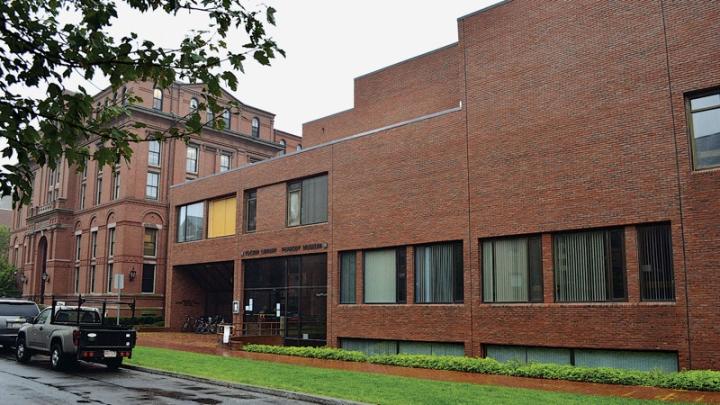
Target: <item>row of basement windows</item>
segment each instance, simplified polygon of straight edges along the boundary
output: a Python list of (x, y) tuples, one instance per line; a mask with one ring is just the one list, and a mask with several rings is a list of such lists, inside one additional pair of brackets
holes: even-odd
[[(674, 372), (678, 370), (678, 358), (676, 352), (591, 349), (563, 348), (553, 348), (530, 346), (493, 345), (489, 344), (484, 346), (486, 357), (503, 362), (511, 361), (523, 364), (534, 363), (544, 363), (570, 365), (581, 367), (604, 367), (648, 371)], [(357, 351), (370, 355), (418, 354), (427, 355), (464, 356), (464, 343), (448, 342), (431, 342), (386, 340), (347, 338), (340, 338), (340, 347), (345, 350)]]
[[(554, 290), (555, 302), (592, 302), (623, 301), (627, 299), (624, 228), (605, 229), (553, 234)], [(481, 241), (483, 300), (488, 303), (543, 302), (542, 248), (539, 235), (491, 239)], [(414, 246), (414, 283), (416, 303), (463, 303), (463, 273), (462, 244), (458, 242)], [(675, 297), (671, 235), (669, 223), (637, 226), (637, 242), (640, 273), (640, 292), (642, 301), (673, 301)], [(406, 247), (363, 251), (363, 302), (369, 304), (406, 303)], [(340, 304), (356, 304), (356, 251), (340, 252)]]
[[(154, 263), (144, 263), (143, 266), (141, 293), (153, 293), (155, 289), (155, 265), (154, 260), (157, 255), (157, 240), (158, 230), (154, 228), (145, 228), (143, 240), (143, 257)], [(90, 260), (90, 266), (88, 267), (87, 286), (86, 292), (91, 293), (96, 293), (96, 272), (97, 266), (95, 262), (97, 258), (98, 230), (93, 230), (90, 234), (89, 256)], [(107, 292), (112, 292), (113, 262), (115, 253), (116, 235), (116, 229), (110, 226), (107, 231), (106, 244), (107, 261), (106, 268), (106, 282)], [(75, 234), (75, 269), (73, 278), (74, 292), (79, 294), (80, 290), (80, 266), (82, 239), (82, 234)]]
[[(199, 202), (178, 207), (177, 236), (177, 242), (183, 242), (200, 240), (205, 237), (211, 238), (234, 235), (236, 227), (236, 197), (231, 197)], [(327, 175), (321, 175), (294, 181), (287, 183), (287, 199), (286, 222), (288, 227), (321, 223), (327, 222), (328, 203), (327, 184)], [(253, 189), (244, 192), (244, 230), (249, 233), (255, 232), (257, 223), (257, 209), (258, 203), (257, 190)], [(207, 235), (204, 233), (207, 225)], [(208, 221), (204, 222), (207, 215)]]

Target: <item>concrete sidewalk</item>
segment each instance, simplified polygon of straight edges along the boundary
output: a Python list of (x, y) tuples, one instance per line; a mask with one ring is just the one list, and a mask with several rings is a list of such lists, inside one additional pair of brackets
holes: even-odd
[(363, 363), (338, 361), (246, 352), (226, 349), (218, 341), (217, 335), (202, 335), (190, 333), (158, 332), (139, 333), (137, 345), (152, 347), (163, 348), (232, 357), (333, 369), (361, 372), (376, 373), (433, 380), (532, 389), (601, 396), (609, 396), (677, 402), (684, 402), (720, 404), (720, 392), (690, 391), (638, 386), (630, 386), (528, 378), (450, 371), (421, 369)]

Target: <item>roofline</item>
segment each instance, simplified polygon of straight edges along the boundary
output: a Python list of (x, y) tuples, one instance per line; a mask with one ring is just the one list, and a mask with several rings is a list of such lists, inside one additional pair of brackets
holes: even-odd
[(345, 142), (386, 131), (413, 124), (419, 122), (456, 112), (462, 111), (463, 107), (462, 101), (460, 101), (458, 106), (413, 118), (408, 120), (402, 121), (378, 128), (358, 133), (316, 145), (288, 154), (272, 157), (268, 159), (253, 163), (247, 163), (224, 172), (213, 173), (207, 176), (201, 177), (181, 183), (172, 185), (168, 188), (172, 189), (191, 184), (195, 182), (200, 181), (214, 177), (224, 175), (251, 167), (286, 158), (310, 151)]
[[(235, 137), (241, 137), (241, 139), (254, 143), (272, 147), (279, 151), (284, 150), (282, 146), (273, 142), (253, 137), (242, 133), (208, 127), (204, 127), (205, 129)], [(180, 121), (184, 121), (183, 117), (151, 109), (146, 107), (135, 105), (130, 105), (127, 109), (166, 119), (175, 119)]]
[(302, 136), (301, 136), (285, 131), (274, 128), (273, 129), (274, 133), (281, 133), (281, 134), (296, 138), (299, 140), (302, 140)]
[(329, 118), (335, 116), (352, 111), (355, 108), (353, 107), (343, 110), (327, 115), (308, 121), (304, 122), (303, 125), (309, 124), (318, 121)]
[[(276, 117), (276, 114), (272, 112), (250, 105), (245, 103), (235, 96), (228, 90), (221, 86), (221, 89), (230, 95), (237, 102), (244, 107), (258, 111), (273, 116), (271, 117)], [(185, 83), (177, 81), (173, 85), (184, 86), (202, 85), (205, 84), (201, 82), (199, 83)]]
[(450, 44), (434, 49), (412, 57), (394, 63), (380, 68), (356, 77), (354, 78), (354, 82), (355, 81), (380, 72), (387, 69), (418, 59), (440, 51), (459, 45), (457, 41)]
[(460, 17), (456, 20), (460, 21), (478, 14), (483, 13), (495, 8), (506, 4), (512, 1), (513, 0), (503, 0), (493, 4), (492, 4), (483, 8)]

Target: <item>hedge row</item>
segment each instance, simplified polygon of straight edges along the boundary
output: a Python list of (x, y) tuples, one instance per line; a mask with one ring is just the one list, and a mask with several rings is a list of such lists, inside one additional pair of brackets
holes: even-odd
[(408, 367), (524, 377), (599, 383), (645, 386), (702, 391), (720, 391), (720, 371), (698, 370), (669, 373), (639, 371), (610, 368), (591, 368), (552, 364), (506, 362), (502, 363), (490, 358), (478, 358), (454, 356), (407, 355), (367, 355), (361, 352), (322, 347), (288, 347), (251, 344), (243, 346), (243, 350), (250, 352), (275, 354), (333, 360), (360, 362)]

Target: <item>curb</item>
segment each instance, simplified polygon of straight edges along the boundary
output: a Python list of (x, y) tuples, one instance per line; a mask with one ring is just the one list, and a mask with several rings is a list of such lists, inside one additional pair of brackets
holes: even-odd
[(121, 368), (152, 374), (165, 376), (213, 385), (228, 388), (239, 389), (251, 392), (284, 398), (292, 400), (296, 400), (325, 405), (367, 405), (364, 403), (328, 397), (319, 396), (284, 390), (237, 383), (228, 382), (215, 380), (178, 373), (143, 367), (123, 364)]

